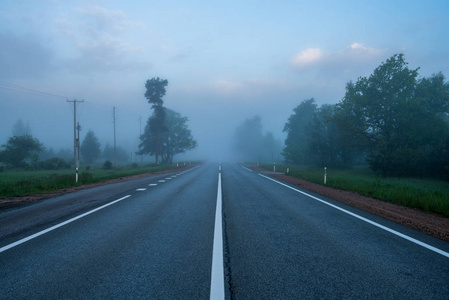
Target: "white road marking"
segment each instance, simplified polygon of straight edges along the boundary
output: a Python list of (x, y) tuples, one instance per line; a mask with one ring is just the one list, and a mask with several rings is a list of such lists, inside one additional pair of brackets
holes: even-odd
[(150, 183), (152, 184), (149, 184), (149, 186), (156, 186), (158, 185), (154, 183)]
[(166, 181), (164, 180), (160, 180), (157, 182), (163, 183)]
[(284, 186), (311, 198), (322, 203), (341, 211), (345, 213), (363, 221), (393, 234), (409, 241), (437, 253), (449, 258), (449, 253), (432, 246), (413, 238), (392, 229), (382, 225), (363, 217), (342, 208), (325, 201), (309, 194), (292, 187), (288, 185), (283, 183), (261, 174), (257, 174), (265, 178)]
[(146, 188), (139, 188), (137, 189), (135, 190), (137, 191), (146, 191)]
[(221, 177), (221, 173), (219, 173), (218, 182), (218, 187), (216, 209), (214, 234), (213, 249), (212, 266), (211, 275), (210, 298), (212, 300), (221, 299), (225, 299), (224, 284), (225, 284), (224, 279), (223, 254), (223, 248), (222, 225), (222, 196)]
[(173, 178), (169, 177), (167, 178), (164, 179), (166, 180), (171, 180)]
[(240, 166), (243, 168), (247, 170), (247, 171), (254, 172), (252, 170), (243, 166)]
[(102, 206), (82, 214), (78, 216), (58, 224), (27, 237), (8, 245), (1, 248), (0, 249), (0, 253), (19, 245), (35, 238), (68, 224), (79, 219), (91, 214), (102, 209), (114, 204), (130, 197), (132, 196), (130, 194), (119, 199), (113, 201)]

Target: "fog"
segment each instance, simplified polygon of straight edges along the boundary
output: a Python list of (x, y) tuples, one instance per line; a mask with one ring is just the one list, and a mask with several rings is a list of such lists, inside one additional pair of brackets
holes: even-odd
[[(426, 76), (439, 71), (449, 75), (449, 49), (446, 38), (449, 28), (446, 3), (416, 3), (404, 5), (379, 2), (375, 9), (368, 3), (345, 5), (324, 1), (314, 4), (297, 1), (272, 6), (269, 2), (245, 3), (231, 1), (221, 5), (206, 2), (194, 4), (123, 3), (119, 1), (81, 1), (74, 3), (43, 1), (39, 4), (4, 0), (0, 5), (0, 45), (0, 144), (5, 144), (11, 135), (14, 124), (20, 119), (31, 127), (31, 133), (47, 148), (73, 150), (73, 103), (73, 99), (85, 101), (77, 104), (77, 120), (82, 128), (80, 136), (81, 142), (89, 129), (94, 132), (103, 147), (114, 143), (113, 107), (116, 107), (116, 131), (117, 145), (129, 153), (132, 162), (141, 160), (134, 154), (138, 150), (139, 136), (152, 112), (144, 96), (146, 79), (157, 77), (169, 80), (163, 105), (189, 118), (188, 125), (198, 146), (195, 150), (175, 156), (175, 160), (200, 160), (231, 161), (239, 159), (232, 146), (232, 139), (236, 129), (242, 122), (257, 115), (261, 118), (264, 132), (270, 132), (278, 139), (284, 140), (283, 127), (295, 107), (305, 99), (314, 98), (318, 104), (335, 104), (343, 98), (347, 82), (370, 74), (374, 68), (393, 54), (403, 52), (411, 64), (421, 67), (420, 74)], [(381, 15), (372, 14), (372, 9), (382, 11)], [(397, 14), (411, 18), (391, 18)]]

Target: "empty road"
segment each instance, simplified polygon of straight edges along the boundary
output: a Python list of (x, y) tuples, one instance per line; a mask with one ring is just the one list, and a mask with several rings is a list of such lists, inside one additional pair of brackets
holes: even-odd
[(85, 190), (47, 199), (35, 204), (0, 211), (0, 299), (99, 299), (110, 298), (137, 299), (205, 299), (223, 296), (227, 299), (340, 299), (344, 298), (447, 299), (449, 295), (449, 243), (434, 238), (326, 198), (278, 181), (236, 164), (219, 164), (207, 163), (185, 171), (129, 181)]

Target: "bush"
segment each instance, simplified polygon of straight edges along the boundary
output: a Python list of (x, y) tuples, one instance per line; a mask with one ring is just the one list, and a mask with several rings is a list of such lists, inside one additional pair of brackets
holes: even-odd
[(65, 160), (60, 158), (54, 157), (38, 163), (37, 166), (38, 169), (49, 170), (54, 170), (70, 168), (70, 164), (68, 164)]
[(111, 163), (108, 159), (103, 165), (103, 169), (108, 170), (112, 169), (112, 161)]

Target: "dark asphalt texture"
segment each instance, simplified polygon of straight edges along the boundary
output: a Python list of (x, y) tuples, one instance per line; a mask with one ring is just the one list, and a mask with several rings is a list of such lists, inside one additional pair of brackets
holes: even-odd
[[(225, 227), (226, 251), (225, 256), (229, 266), (227, 274), (233, 290), (227, 294), (227, 299), (449, 299), (449, 259), (389, 233), (260, 176), (237, 165), (225, 165), (222, 174), (223, 196), (223, 210)], [(402, 230), (399, 225), (388, 223), (396, 230)], [(447, 243), (435, 241), (437, 244), (445, 246), (447, 251)]]
[[(218, 164), (208, 163), (161, 183), (157, 182), (177, 173), (136, 180), (90, 189), (48, 199), (35, 204), (0, 211), (0, 247), (126, 195), (130, 197), (20, 245), (0, 253), (0, 299), (209, 299), (214, 225), (217, 192)], [(449, 299), (449, 259), (269, 180), (236, 164), (222, 164), (225, 293), (227, 299)], [(314, 194), (322, 199), (449, 252), (449, 244), (380, 218)], [(135, 191), (145, 187), (146, 191)], [(149, 183), (159, 183), (152, 187)]]
[[(135, 191), (135, 184), (130, 181), (132, 196), (122, 201), (0, 254), (0, 299), (109, 299), (113, 298), (126, 299), (144, 298), (149, 299), (205, 299), (209, 297), (212, 247), (218, 174), (218, 165), (204, 165), (180, 176), (169, 180), (154, 187), (148, 187), (154, 179), (140, 180), (140, 188), (149, 188), (145, 191)], [(121, 186), (126, 189), (126, 184)]]

